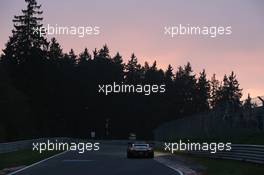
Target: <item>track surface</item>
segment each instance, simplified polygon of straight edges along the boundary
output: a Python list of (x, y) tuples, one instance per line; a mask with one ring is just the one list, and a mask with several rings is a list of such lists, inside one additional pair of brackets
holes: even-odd
[(179, 175), (179, 173), (172, 169), (158, 162), (153, 159), (126, 159), (126, 146), (114, 145), (100, 145), (100, 151), (87, 152), (83, 154), (79, 154), (76, 152), (72, 152), (70, 151), (28, 168), (19, 172), (15, 173), (15, 175)]

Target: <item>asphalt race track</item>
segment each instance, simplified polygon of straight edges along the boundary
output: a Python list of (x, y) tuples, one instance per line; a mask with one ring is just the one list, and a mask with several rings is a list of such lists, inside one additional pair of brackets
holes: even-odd
[(126, 146), (114, 145), (101, 145), (99, 151), (87, 152), (80, 154), (76, 152), (70, 151), (61, 154), (50, 159), (29, 167), (25, 169), (15, 173), (10, 173), (16, 175), (179, 175), (178, 172), (158, 162), (153, 159), (126, 159)]

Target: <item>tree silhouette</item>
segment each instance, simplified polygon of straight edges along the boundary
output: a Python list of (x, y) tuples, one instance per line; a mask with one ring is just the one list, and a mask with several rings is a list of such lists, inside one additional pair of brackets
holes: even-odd
[(200, 74), (199, 79), (198, 77), (197, 88), (197, 94), (196, 98), (197, 102), (196, 101), (197, 107), (197, 111), (200, 112), (204, 112), (209, 110), (209, 106), (210, 90), (210, 85), (208, 79), (207, 81), (205, 70), (203, 70)]
[(228, 108), (229, 111), (235, 111), (239, 109), (241, 105), (240, 97), (241, 99), (242, 95), (242, 92), (241, 94), (242, 89), (240, 89), (238, 81), (234, 72), (230, 72), (232, 73), (228, 76), (226, 74), (223, 79), (223, 85), (221, 85), (219, 89), (217, 94), (218, 98), (216, 104), (217, 105), (219, 105), (225, 108)]
[(175, 84), (176, 97), (174, 98), (177, 98), (177, 103), (179, 106), (179, 110), (181, 115), (184, 114), (192, 113), (195, 111), (196, 111), (194, 102), (196, 90), (196, 79), (194, 74), (193, 76), (193, 71), (190, 63), (188, 62), (182, 69), (181, 65), (176, 73)]
[(113, 74), (114, 80), (118, 82), (122, 82), (124, 79), (124, 74), (125, 64), (123, 63), (123, 59), (121, 55), (120, 55), (118, 51), (115, 56), (112, 58), (113, 66)]
[[(205, 69), (196, 77), (189, 62), (185, 65), (179, 66), (175, 73), (171, 65), (164, 71), (158, 68), (157, 62), (150, 63), (146, 62), (142, 67), (134, 53), (129, 58), (123, 58), (119, 52), (111, 56), (109, 47), (105, 44), (102, 48), (92, 50), (91, 55), (86, 47), (78, 56), (72, 49), (66, 54), (56, 39), (52, 38), (49, 44), (45, 36), (40, 35), (40, 31), (34, 29), (42, 27), (42, 18), (37, 17), (42, 14), (35, 0), (26, 0), (27, 6), (26, 10), (22, 10), (22, 15), (14, 17), (14, 29), (1, 56), (0, 67), (0, 102), (1, 106), (0, 115), (0, 137), (2, 141), (28, 138), (61, 136), (86, 138), (90, 136), (90, 131), (95, 131), (98, 138), (105, 138), (105, 124), (106, 120), (110, 121), (111, 138), (127, 138), (129, 132), (136, 132), (139, 137), (151, 139), (153, 129), (162, 123), (182, 117), (215, 109), (219, 107), (228, 108), (233, 111), (240, 108), (241, 89), (234, 73), (228, 76), (224, 76), (222, 86), (214, 75), (208, 82)], [(99, 92), (98, 86), (115, 83), (121, 85), (166, 85), (166, 92), (158, 93), (147, 96), (142, 93), (113, 93), (107, 96)]]
[(57, 62), (58, 64), (61, 60), (63, 56), (63, 52), (61, 47), (60, 45), (55, 38), (52, 38), (51, 41), (51, 43), (49, 47), (48, 55), (48, 59), (52, 60), (50, 61), (55, 63)]
[(172, 83), (174, 79), (173, 69), (171, 65), (169, 63), (167, 70), (165, 72), (165, 81), (167, 85), (168, 83), (168, 85)]
[(244, 103), (243, 106), (246, 111), (252, 111), (252, 110), (254, 106), (253, 102), (252, 104), (252, 99), (249, 93), (247, 97), (247, 98)]
[(134, 53), (132, 54), (130, 59), (125, 67), (126, 71), (126, 82), (131, 83), (136, 83), (140, 82), (141, 74), (141, 66), (138, 62), (137, 58)]
[(91, 61), (91, 57), (90, 53), (89, 53), (87, 48), (85, 48), (85, 50), (79, 55), (79, 59), (78, 64), (83, 65), (84, 65), (89, 61)]
[(39, 11), (40, 7), (35, 0), (26, 0), (27, 5), (27, 9), (23, 10), (22, 11), (22, 15), (16, 16), (15, 15), (13, 20), (14, 24), (14, 30), (12, 30), (12, 36), (10, 37), (5, 49), (3, 51), (5, 56), (8, 57), (8, 60), (12, 60), (12, 63), (20, 64), (21, 63), (26, 62), (26, 58), (31, 54), (33, 48), (34, 49), (47, 49), (48, 43), (44, 37), (40, 35), (40, 30), (36, 30), (41, 28), (42, 26), (41, 22), (42, 18), (36, 16), (42, 14), (42, 11)]
[(210, 104), (211, 108), (215, 108), (216, 106), (218, 96), (218, 92), (220, 87), (218, 86), (220, 86), (220, 82), (216, 79), (216, 74), (213, 74), (213, 75), (210, 81)]

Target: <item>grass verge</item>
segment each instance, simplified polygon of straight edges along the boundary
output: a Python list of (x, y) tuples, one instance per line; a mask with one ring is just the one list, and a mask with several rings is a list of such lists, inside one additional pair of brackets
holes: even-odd
[[(220, 159), (216, 159), (198, 156), (189, 154), (182, 152), (176, 152), (175, 155), (187, 160), (187, 162), (192, 162), (192, 164), (196, 165), (200, 165), (206, 169), (202, 170), (203, 174), (204, 175), (264, 175), (264, 168), (263, 164), (257, 164), (253, 163), (234, 160)], [(166, 152), (161, 148), (154, 149), (158, 152)]]
[(59, 151), (46, 151), (42, 153), (41, 154), (35, 151), (29, 150), (21, 150), (17, 151), (8, 153), (1, 153), (0, 156), (0, 170), (6, 168), (14, 167), (24, 165), (29, 165), (44, 159), (59, 153)]
[(260, 164), (257, 164), (239, 161), (233, 160), (215, 159), (195, 156), (183, 154), (180, 153), (180, 155), (186, 157), (186, 159), (203, 166), (206, 167), (205, 175), (263, 175), (264, 173), (264, 166)]

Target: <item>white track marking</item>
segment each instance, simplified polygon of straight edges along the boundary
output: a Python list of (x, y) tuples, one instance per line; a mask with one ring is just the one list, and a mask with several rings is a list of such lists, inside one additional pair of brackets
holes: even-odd
[(13, 175), (20, 172), (32, 167), (44, 162), (51, 159), (59, 156), (68, 152), (70, 150), (66, 151), (65, 151), (61, 153), (55, 155), (42, 160), (38, 162), (32, 164), (16, 171), (12, 172), (6, 175)]
[(168, 164), (163, 161), (157, 160), (159, 159), (154, 159), (154, 160), (167, 167), (175, 171), (181, 175), (184, 175), (183, 172), (172, 166)]

